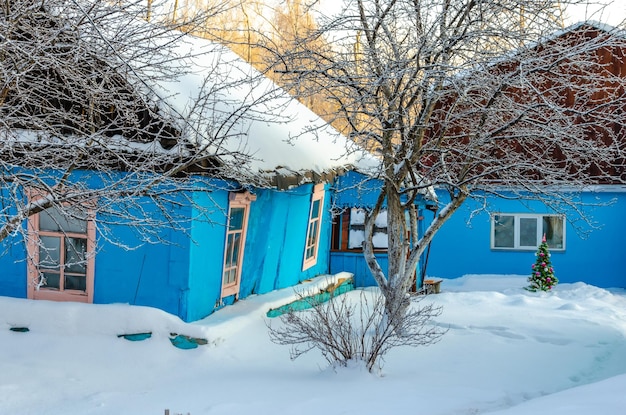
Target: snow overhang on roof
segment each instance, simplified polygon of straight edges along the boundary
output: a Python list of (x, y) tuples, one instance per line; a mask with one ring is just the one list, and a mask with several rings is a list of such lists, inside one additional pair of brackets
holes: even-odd
[[(178, 77), (151, 86), (157, 103), (161, 100), (167, 104), (165, 111), (174, 111), (185, 124), (180, 126), (184, 137), (209, 154), (215, 154), (225, 166), (231, 165), (234, 169), (224, 169), (235, 177), (227, 177), (246, 183), (260, 182), (275, 187), (284, 188), (310, 181), (328, 181), (336, 175), (354, 169), (365, 171), (377, 168), (380, 160), (346, 138), (306, 107), (226, 47), (201, 38), (185, 35), (180, 37), (177, 50), (181, 60), (173, 61), (175, 65), (181, 65)], [(242, 153), (247, 161), (242, 165)], [(203, 105), (196, 105), (199, 98)]]

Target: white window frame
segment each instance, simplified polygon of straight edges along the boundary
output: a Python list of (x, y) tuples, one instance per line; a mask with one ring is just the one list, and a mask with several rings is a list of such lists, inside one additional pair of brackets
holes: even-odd
[[(549, 246), (552, 251), (565, 251), (566, 247), (566, 221), (564, 215), (552, 214), (540, 214), (518, 213), (498, 213), (491, 215), (490, 225), (491, 229), (490, 243), (492, 250), (515, 251), (529, 251), (536, 250), (541, 243), (544, 234), (543, 221), (543, 217), (557, 217), (561, 218), (562, 228), (562, 238), (563, 242), (561, 247), (555, 246)], [(495, 246), (496, 221), (501, 216), (510, 216), (514, 218), (513, 233), (514, 246), (508, 247)], [(533, 219), (537, 221), (535, 244), (531, 245), (522, 245), (520, 239), (521, 220)]]

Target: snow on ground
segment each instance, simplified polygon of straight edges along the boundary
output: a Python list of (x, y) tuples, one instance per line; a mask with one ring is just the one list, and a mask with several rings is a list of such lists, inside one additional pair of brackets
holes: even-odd
[[(157, 309), (124, 305), (88, 305), (0, 298), (0, 414), (14, 415), (163, 414), (166, 407), (173, 413), (197, 415), (210, 414), (376, 414), (401, 413), (436, 415), (442, 414), (553, 415), (623, 414), (626, 403), (626, 298), (625, 290), (605, 290), (581, 283), (558, 285), (552, 293), (531, 293), (524, 290), (525, 276), (470, 276), (442, 282), (442, 293), (426, 297), (445, 308), (435, 323), (450, 330), (439, 343), (426, 348), (400, 348), (392, 350), (385, 360), (382, 377), (371, 375), (359, 367), (330, 371), (319, 354), (313, 353), (291, 362), (288, 348), (269, 342), (264, 312), (294, 297), (293, 289), (247, 298), (200, 321), (189, 325)], [(209, 338), (209, 344), (187, 351), (170, 345), (170, 332)], [(151, 331), (154, 335), (145, 341), (130, 342), (116, 335)], [(10, 327), (29, 326), (27, 333), (9, 331)]]

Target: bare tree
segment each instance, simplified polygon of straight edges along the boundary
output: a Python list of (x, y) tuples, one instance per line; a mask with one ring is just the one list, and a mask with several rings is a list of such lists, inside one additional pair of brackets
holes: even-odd
[[(11, 235), (25, 231), (24, 219), (45, 209), (56, 208), (68, 216), (83, 215), (86, 205), (96, 218), (100, 237), (110, 237), (109, 226), (122, 224), (132, 227), (145, 242), (160, 242), (165, 229), (185, 230), (188, 219), (179, 206), (190, 191), (206, 190), (230, 184), (201, 178), (212, 177), (237, 180), (237, 186), (248, 183), (267, 184), (250, 167), (251, 156), (246, 151), (247, 123), (253, 120), (273, 121), (271, 101), (281, 92), (265, 88), (262, 94), (240, 92), (235, 96), (232, 91), (251, 91), (262, 79), (259, 73), (242, 66), (238, 58), (223, 46), (195, 41), (175, 28), (159, 24), (159, 13), (170, 13), (162, 4), (150, 2), (152, 22), (146, 22), (146, 2), (106, 2), (94, 0), (5, 0), (0, 7), (0, 196), (0, 241)], [(147, 204), (161, 211), (159, 216), (146, 214)], [(191, 82), (198, 87), (191, 92), (177, 90)], [(193, 21), (185, 21), (184, 25), (189, 28)]]
[[(274, 68), (285, 76), (300, 94), (323, 93), (340, 108), (333, 115), (349, 125), (348, 136), (378, 153), (382, 161), (379, 176), (383, 183), (376, 206), (366, 216), (364, 252), (369, 268), (385, 297), (388, 316), (402, 315), (408, 305), (407, 296), (420, 257), (439, 229), (468, 199), (478, 199), (486, 210), (491, 196), (540, 200), (561, 212), (564, 207), (577, 208), (574, 191), (588, 184), (621, 182), (619, 135), (624, 127), (624, 79), (617, 63), (606, 56), (623, 53), (624, 35), (599, 32), (592, 26), (581, 26), (576, 35), (546, 38), (562, 28), (560, 14), (570, 1), (534, 0), (351, 0), (338, 14), (325, 17), (311, 36), (325, 37), (327, 47), (311, 49), (312, 39), (303, 39), (277, 59)], [(438, 201), (439, 208), (425, 233), (418, 239), (415, 199), (433, 187), (445, 193)], [(389, 269), (381, 269), (372, 244), (374, 222), (383, 205), (387, 209)], [(560, 192), (566, 185), (572, 192)]]
[(281, 316), (281, 325), (270, 325), (270, 338), (275, 344), (291, 346), (291, 359), (293, 360), (316, 348), (331, 366), (345, 367), (351, 362), (362, 362), (370, 373), (381, 369), (384, 356), (393, 348), (403, 346), (427, 346), (437, 342), (446, 331), (436, 325), (433, 319), (441, 314), (443, 308), (429, 304), (421, 305), (419, 300), (425, 297), (413, 297), (412, 307), (406, 313), (393, 317), (394, 325), (390, 324), (385, 311), (385, 301), (378, 291), (359, 291), (356, 299), (350, 293), (339, 296), (334, 296), (327, 302), (318, 301), (313, 297), (301, 298), (301, 301), (308, 301), (311, 309), (307, 311), (291, 311)]

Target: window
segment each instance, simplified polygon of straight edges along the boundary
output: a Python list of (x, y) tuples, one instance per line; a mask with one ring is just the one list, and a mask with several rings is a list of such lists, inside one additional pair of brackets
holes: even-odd
[(546, 241), (551, 249), (556, 250), (565, 250), (565, 234), (564, 217), (557, 215), (523, 214), (498, 214), (492, 215), (491, 224), (491, 249), (535, 250), (540, 244), (544, 234), (546, 237)]
[(81, 209), (74, 207), (51, 207), (29, 218), (28, 265), (28, 298), (65, 301), (93, 302), (94, 277), (95, 225), (88, 209)]
[[(366, 212), (364, 209), (356, 208), (352, 208), (350, 211), (350, 224), (348, 240), (348, 249), (361, 249), (365, 238), (365, 216)], [(388, 249), (387, 224), (387, 213), (386, 208), (380, 211), (375, 220), (372, 241), (375, 249)]]
[(320, 229), (324, 205), (324, 184), (322, 183), (314, 186), (311, 202), (306, 238), (303, 268), (304, 271), (317, 263)]
[(224, 255), (222, 290), (221, 297), (223, 298), (232, 295), (238, 296), (239, 292), (240, 283), (246, 234), (249, 212), (249, 207), (252, 201), (256, 200), (256, 197), (248, 192), (243, 193), (231, 193), (229, 196), (229, 207)]

